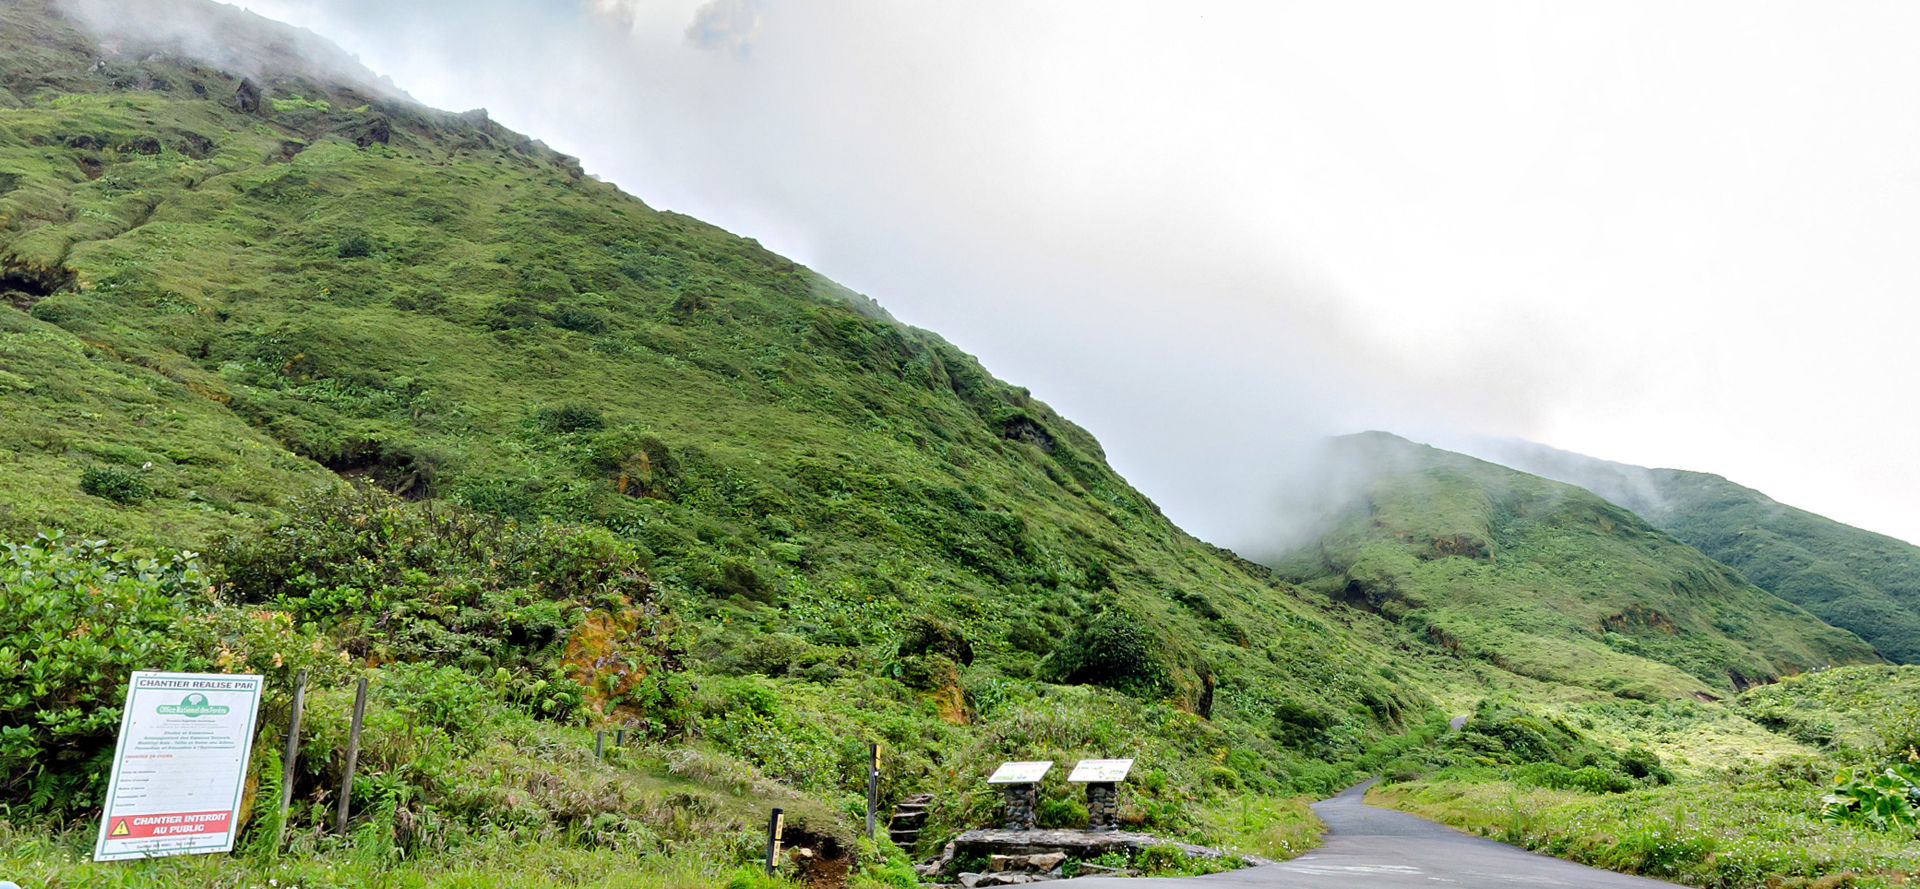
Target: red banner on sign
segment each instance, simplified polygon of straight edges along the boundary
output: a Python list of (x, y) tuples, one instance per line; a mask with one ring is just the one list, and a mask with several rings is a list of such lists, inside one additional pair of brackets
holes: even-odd
[(227, 811), (208, 812), (120, 815), (114, 817), (107, 834), (107, 840), (127, 840), (157, 837), (220, 834), (228, 831), (232, 813)]

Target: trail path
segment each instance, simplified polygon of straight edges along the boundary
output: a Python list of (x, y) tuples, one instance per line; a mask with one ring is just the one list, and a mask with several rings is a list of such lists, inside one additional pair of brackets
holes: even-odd
[(1297, 858), (1273, 865), (1199, 877), (1138, 879), (1086, 878), (1069, 881), (1075, 889), (1239, 889), (1386, 889), (1460, 887), (1561, 887), (1567, 889), (1670, 889), (1674, 884), (1587, 867), (1467, 834), (1414, 815), (1365, 805), (1362, 799), (1370, 781), (1311, 806), (1328, 827), (1322, 846)]

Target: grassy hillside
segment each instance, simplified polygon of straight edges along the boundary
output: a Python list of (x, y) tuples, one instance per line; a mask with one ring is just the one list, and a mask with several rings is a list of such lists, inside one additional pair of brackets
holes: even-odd
[[(1275, 572), (1187, 536), (1109, 467), (1092, 436), (932, 333), (899, 324), (874, 302), (733, 234), (644, 204), (484, 115), (425, 109), (309, 35), (199, 0), (124, 4), (123, 31), (102, 38), (41, 0), (0, 0), (0, 537), (0, 864), (47, 882), (219, 885), (766, 885), (748, 873), (755, 819), (771, 804), (788, 808), (800, 837), (863, 887), (912, 886), (904, 851), (854, 838), (870, 741), (883, 744), (882, 799), (938, 793), (919, 852), (994, 817), (995, 795), (980, 782), (1000, 759), (1135, 756), (1121, 811), (1128, 827), (1281, 857), (1301, 850), (1313, 823), (1294, 796), (1327, 792), (1364, 773), (1518, 766), (1611, 788), (1695, 780), (1734, 755), (1762, 762), (1824, 750), (1712, 702), (1744, 686), (1873, 652), (1615, 507), (1576, 489), (1378, 435), (1346, 441), (1373, 482), (1318, 545)], [(222, 862), (155, 862), (110, 871), (78, 863), (103, 783), (123, 677), (133, 668), (261, 671), (271, 686), (255, 756), (260, 785), (243, 854)], [(286, 856), (266, 840), (295, 671), (314, 680)], [(363, 676), (373, 695), (349, 836), (330, 831), (345, 703)], [(1058, 768), (1041, 787), (1042, 824), (1075, 824), (1078, 793)], [(595, 759), (588, 746), (598, 730), (627, 731), (634, 744)], [(1445, 714), (1470, 711), (1470, 731), (1447, 734)]]
[(1762, 493), (1711, 474), (1617, 464), (1521, 441), (1488, 444), (1486, 456), (1511, 467), (1584, 487), (1641, 515), (1649, 522), (1721, 562), (1736, 568), (1751, 582), (1810, 611), (1824, 621), (1859, 634), (1887, 659), (1902, 663), (1920, 662), (1920, 546), (1859, 529), (1775, 501)]
[(1714, 697), (1817, 667), (1878, 659), (1863, 641), (1762, 590), (1627, 511), (1581, 489), (1377, 432), (1339, 439), (1338, 458), (1350, 468), (1335, 475), (1365, 479), (1318, 542), (1281, 562), (1282, 573), (1304, 585), (1370, 608), (1466, 657), (1484, 659), (1514, 673), (1649, 699), (1685, 694)]
[[(1272, 794), (1334, 787), (1378, 742), (1430, 726), (1427, 693), (1391, 667), (1390, 626), (1329, 611), (1261, 568), (1188, 536), (1111, 470), (1094, 438), (936, 335), (896, 323), (879, 306), (743, 238), (644, 204), (479, 113), (451, 114), (414, 105), (361, 72), (273, 50), (309, 39), (232, 8), (180, 1), (166, 8), (210, 19), (236, 61), (230, 71), (120, 33), (114, 51), (40, 0), (0, 1), (0, 436), (0, 533), (16, 542), (56, 530), (137, 549), (191, 547), (224, 598), (296, 622), (302, 648), (345, 654), (351, 671), (390, 662), (429, 663), (490, 680), (502, 700), (576, 683), (562, 720), (645, 723), (651, 739), (696, 744), (743, 760), (785, 786), (836, 801), (860, 790), (865, 741), (888, 745), (887, 795), (946, 790), (937, 825), (973, 823), (992, 807), (974, 788), (996, 755), (1140, 754), (1155, 782), (1129, 810), (1138, 823), (1176, 833), (1197, 829), (1208, 794), (1243, 785)], [(83, 732), (24, 731), (19, 759), (96, 766), (111, 729), (89, 711)], [(42, 794), (0, 783), (34, 812), (83, 808), (97, 771)], [(87, 667), (87, 699), (103, 707), (128, 662)], [(407, 778), (440, 807), (463, 785), (451, 776)], [(357, 495), (322, 492), (344, 478), (368, 487)], [(28, 727), (42, 700), (2, 718)], [(181, 664), (208, 664), (208, 652), (175, 652)]]

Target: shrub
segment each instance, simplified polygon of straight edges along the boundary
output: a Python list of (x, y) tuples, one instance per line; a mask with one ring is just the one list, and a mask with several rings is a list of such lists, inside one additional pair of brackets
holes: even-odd
[(1632, 789), (1635, 783), (1625, 775), (1593, 766), (1587, 766), (1570, 773), (1570, 786), (1575, 789), (1594, 794), (1619, 793)]
[(340, 258), (350, 258), (367, 257), (373, 254), (376, 249), (375, 243), (366, 233), (359, 231), (351, 231), (336, 244), (336, 255)]
[(716, 566), (698, 562), (683, 568), (682, 574), (693, 586), (721, 599), (738, 597), (748, 601), (771, 604), (776, 600), (775, 590), (749, 565), (742, 561), (729, 559)]
[(152, 497), (152, 489), (137, 472), (117, 467), (91, 466), (83, 470), (79, 484), (80, 488), (84, 493), (123, 504), (133, 504)]
[(68, 542), (56, 533), (23, 545), (7, 544), (0, 556), (0, 805), (22, 806), (26, 811), (58, 813), (97, 802), (114, 743), (124, 685), (132, 670), (196, 670), (209, 668), (217, 633), (204, 578), (190, 557), (140, 558), (108, 549), (103, 541)]
[(1159, 645), (1141, 620), (1110, 608), (1076, 628), (1042, 664), (1042, 672), (1048, 680), (1072, 684), (1100, 685), (1141, 697), (1161, 697), (1172, 690), (1171, 672), (1159, 659)]
[(526, 299), (520, 298), (500, 301), (489, 308), (483, 320), (484, 325), (491, 330), (499, 331), (532, 328), (541, 323), (542, 315), (538, 305)]
[(382, 703), (408, 711), (416, 725), (440, 728), (455, 736), (472, 734), (482, 723), (496, 701), (495, 697), (480, 681), (456, 668), (417, 663), (400, 662), (387, 666), (376, 689), (376, 697)]
[(785, 633), (771, 633), (753, 637), (737, 645), (713, 660), (715, 669), (722, 673), (741, 674), (754, 673), (774, 677), (797, 673), (826, 659), (827, 654), (799, 637)]
[(1239, 789), (1241, 783), (1239, 774), (1231, 768), (1216, 765), (1207, 767), (1202, 777), (1205, 786), (1221, 790), (1230, 791)]
[(901, 640), (896, 651), (902, 656), (913, 656), (937, 653), (963, 665), (971, 665), (974, 659), (974, 653), (971, 645), (959, 629), (932, 616), (923, 614), (908, 617), (901, 627)]
[(1426, 774), (1427, 770), (1426, 764), (1416, 759), (1409, 757), (1401, 757), (1388, 762), (1382, 769), (1383, 776), (1390, 783), (1404, 783), (1418, 780)]
[[(215, 539), (208, 552), (215, 579), (225, 594), (249, 603), (275, 603), (341, 637), (349, 650), (378, 655), (384, 660), (407, 660), (485, 670), (500, 666), (537, 669), (556, 663), (567, 635), (588, 613), (654, 609), (654, 593), (636, 549), (605, 532), (553, 524), (523, 525), (430, 502), (413, 505), (375, 487), (341, 488), (289, 501), (289, 520), (256, 532)], [(670, 662), (678, 658), (664, 647), (664, 619), (638, 625), (627, 639), (646, 650), (622, 653)]]
[(562, 305), (553, 312), (553, 323), (560, 328), (587, 334), (597, 334), (606, 331), (611, 325), (611, 317), (606, 313), (595, 308), (573, 305)]
[(603, 415), (594, 407), (573, 403), (540, 409), (534, 416), (535, 423), (543, 430), (551, 434), (566, 434), (603, 429), (606, 424)]
[(1643, 746), (1635, 746), (1622, 753), (1618, 757), (1622, 771), (1632, 778), (1644, 780), (1655, 785), (1664, 785), (1672, 783), (1674, 779), (1672, 772), (1665, 768), (1657, 754)]
[(953, 661), (938, 653), (924, 656), (908, 656), (899, 660), (894, 674), (901, 682), (911, 688), (923, 690), (930, 690), (950, 687), (958, 684), (960, 673)]
[(1608, 757), (1607, 752), (1561, 721), (1536, 715), (1487, 699), (1478, 706), (1473, 719), (1447, 741), (1448, 747), (1509, 764), (1554, 763), (1570, 766), (1586, 765), (1598, 758)]

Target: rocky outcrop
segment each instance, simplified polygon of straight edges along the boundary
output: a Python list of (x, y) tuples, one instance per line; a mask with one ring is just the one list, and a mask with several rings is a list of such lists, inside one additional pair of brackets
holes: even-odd
[(260, 112), (262, 97), (259, 87), (250, 79), (242, 78), (233, 96), (235, 108), (243, 114), (256, 114)]

